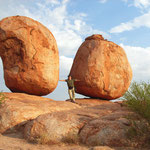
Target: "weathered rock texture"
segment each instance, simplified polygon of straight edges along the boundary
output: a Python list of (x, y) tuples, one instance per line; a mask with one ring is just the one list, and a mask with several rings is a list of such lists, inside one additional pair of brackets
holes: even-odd
[(57, 101), (52, 100), (48, 98), (46, 98), (35, 96), (25, 94), (15, 93), (4, 93), (6, 97), (4, 102), (0, 107), (0, 133), (5, 133), (8, 129), (9, 133), (12, 129), (13, 132), (15, 130), (24, 124), (28, 121), (37, 117), (42, 114), (53, 112), (62, 111), (78, 108), (81, 107), (77, 105), (69, 102)]
[[(75, 143), (80, 142), (90, 146), (100, 145), (117, 146), (123, 146), (127, 145), (127, 138), (126, 134), (128, 127), (129, 129), (130, 124), (126, 117), (130, 112), (125, 108), (121, 108), (120, 104), (116, 104), (111, 102), (107, 103), (98, 103), (98, 101), (96, 106), (86, 105), (86, 106), (79, 102), (83, 100), (79, 100), (78, 99), (78, 103), (82, 105), (80, 106), (83, 108), (78, 108), (76, 109), (63, 112), (55, 112), (42, 115), (41, 115), (32, 121), (31, 121), (27, 123), (24, 132), (26, 140), (27, 139), (30, 141), (38, 142), (43, 140), (47, 140), (47, 143), (50, 144), (66, 142), (67, 143)], [(84, 100), (84, 104), (86, 104), (86, 100)], [(92, 104), (92, 100), (91, 98), (91, 102)], [(94, 98), (93, 101), (95, 101)], [(83, 105), (84, 107), (81, 106)]]
[(78, 50), (73, 63), (70, 73), (71, 76), (76, 79), (79, 79), (80, 81), (75, 82), (76, 92), (82, 94), (86, 96), (100, 98), (111, 100), (111, 99), (115, 99), (122, 96), (127, 90), (130, 84), (132, 77), (132, 71), (126, 55), (124, 51), (121, 47), (114, 43), (106, 40), (100, 35), (93, 35), (89, 37), (85, 39), (85, 40)]
[[(21, 138), (25, 138), (29, 141), (35, 142), (43, 144), (73, 144), (77, 145), (82, 144), (92, 148), (88, 150), (98, 149), (102, 149), (104, 147), (92, 147), (95, 146), (102, 146), (119, 147), (123, 147), (122, 150), (125, 150), (125, 147), (136, 146), (143, 146), (146, 140), (139, 140), (136, 135), (132, 141), (128, 140), (134, 135), (136, 129), (140, 133), (139, 135), (141, 139), (145, 139), (145, 134), (140, 134), (145, 131), (147, 133), (149, 127), (147, 121), (143, 119), (124, 106), (120, 103), (115, 103), (108, 101), (93, 99), (78, 99), (76, 100), (78, 104), (75, 104), (70, 102), (54, 101), (47, 98), (42, 98), (37, 96), (33, 96), (25, 94), (13, 93), (4, 93), (6, 97), (4, 101), (0, 107), (0, 132), (9, 137), (18, 133)], [(2, 142), (0, 142), (0, 148), (1, 146)], [(103, 149), (110, 149), (107, 147)], [(6, 149), (12, 149), (10, 148), (3, 148)], [(132, 117), (132, 120), (128, 119)], [(131, 131), (131, 135), (129, 134)], [(66, 148), (67, 150), (70, 148)], [(0, 138), (1, 140), (1, 133)]]
[(0, 21), (0, 55), (2, 58), (4, 69), (4, 73), (5, 83), (8, 88), (13, 92), (20, 92), (37, 95), (45, 95), (51, 93), (56, 87), (58, 82), (59, 74), (59, 61), (58, 50), (55, 39), (51, 32), (44, 26), (38, 22), (31, 19), (27, 17), (19, 16), (9, 17), (4, 19)]

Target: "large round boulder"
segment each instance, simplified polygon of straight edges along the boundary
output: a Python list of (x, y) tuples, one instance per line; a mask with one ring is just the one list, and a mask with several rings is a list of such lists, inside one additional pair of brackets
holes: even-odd
[(56, 87), (58, 82), (59, 76), (59, 57), (58, 50), (55, 38), (49, 30), (44, 26), (40, 23), (30, 18), (21, 16), (15, 16), (11, 17), (7, 17), (0, 21), (0, 55), (2, 59), (4, 68), (4, 73), (5, 83), (8, 88), (13, 92), (22, 92), (30, 94), (39, 95), (46, 95), (52, 92)]
[(70, 74), (74, 79), (79, 79), (80, 81), (75, 81), (76, 92), (83, 95), (91, 97), (101, 98), (111, 100), (111, 99), (115, 99), (120, 97), (126, 92), (129, 87), (132, 77), (132, 70), (129, 63), (126, 55), (124, 50), (121, 47), (114, 43), (110, 41), (104, 40), (104, 38), (100, 35), (93, 35), (89, 37), (87, 37), (78, 50), (77, 54), (76, 55), (71, 69)]

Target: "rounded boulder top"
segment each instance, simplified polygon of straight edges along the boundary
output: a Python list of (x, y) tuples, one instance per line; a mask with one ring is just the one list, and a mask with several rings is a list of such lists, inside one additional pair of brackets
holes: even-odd
[(93, 35), (88, 37), (84, 40), (105, 40), (102, 35), (96, 34)]
[(27, 17), (23, 16), (13, 16), (5, 18), (0, 21), (0, 55), (2, 59), (4, 68), (4, 77), (6, 86), (13, 92), (18, 92), (31, 94), (36, 95), (46, 95), (52, 92), (56, 87), (58, 82), (59, 76), (59, 56), (56, 41), (52, 33), (43, 25), (37, 21)]

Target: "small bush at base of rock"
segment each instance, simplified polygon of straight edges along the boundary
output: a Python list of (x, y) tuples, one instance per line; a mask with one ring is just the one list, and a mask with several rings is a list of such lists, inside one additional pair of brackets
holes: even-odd
[(133, 82), (131, 85), (131, 86), (128, 91), (124, 94), (123, 99), (125, 100), (124, 103), (131, 109), (142, 116), (144, 118), (150, 123), (150, 84), (148, 83), (143, 82), (137, 83), (138, 82)]
[(124, 100), (124, 104), (137, 114), (138, 115), (130, 115), (128, 118), (131, 124), (131, 126), (128, 130), (127, 133), (128, 138), (129, 136), (129, 141), (133, 147), (141, 147), (139, 146), (145, 147), (149, 147), (150, 145), (149, 143), (150, 139), (150, 84), (148, 83), (143, 82), (137, 83), (138, 82), (133, 82), (131, 85), (129, 90), (124, 94), (123, 98), (125, 101)]

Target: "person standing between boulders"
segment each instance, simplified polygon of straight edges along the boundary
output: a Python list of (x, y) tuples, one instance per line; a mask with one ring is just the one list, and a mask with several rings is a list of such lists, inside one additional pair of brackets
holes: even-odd
[(77, 79), (72, 79), (71, 74), (70, 76), (69, 74), (68, 79), (64, 80), (58, 80), (61, 81), (67, 82), (68, 90), (68, 92), (71, 102), (75, 103), (75, 90), (74, 81), (80, 81)]

